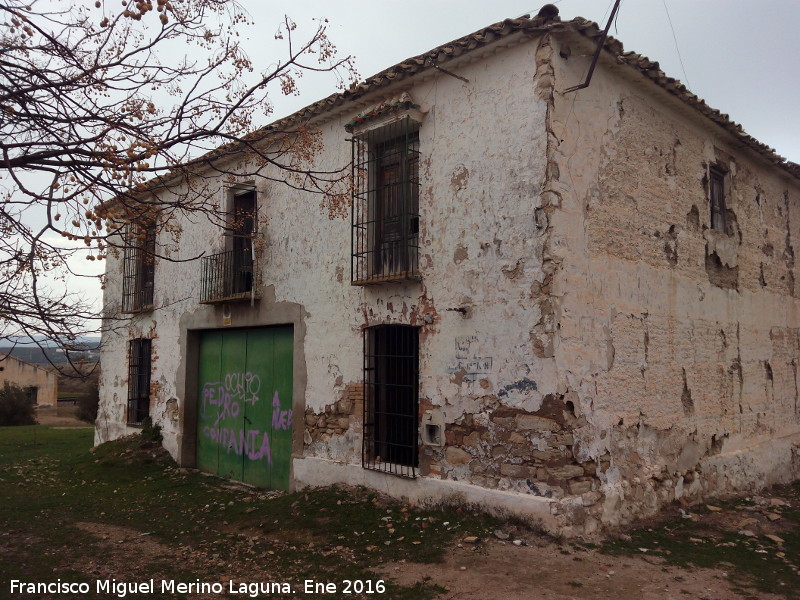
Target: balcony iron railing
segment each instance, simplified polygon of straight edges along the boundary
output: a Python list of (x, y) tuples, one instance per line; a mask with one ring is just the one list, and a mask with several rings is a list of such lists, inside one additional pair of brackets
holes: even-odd
[(251, 248), (247, 247), (228, 251), (208, 256), (202, 259), (202, 270), (201, 303), (213, 303), (226, 302), (256, 298), (254, 286), (254, 262)]

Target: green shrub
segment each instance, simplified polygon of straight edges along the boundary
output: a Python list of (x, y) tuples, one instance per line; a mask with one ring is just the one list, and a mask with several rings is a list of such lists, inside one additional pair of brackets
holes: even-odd
[(91, 387), (88, 393), (80, 397), (77, 402), (78, 406), (76, 413), (76, 417), (81, 420), (92, 423), (95, 423), (98, 414), (99, 398), (99, 388), (95, 381), (95, 385)]
[(142, 420), (141, 438), (146, 442), (161, 443), (163, 438), (160, 425), (154, 424), (151, 418), (148, 416)]
[(29, 394), (23, 389), (18, 386), (6, 382), (0, 392), (0, 426), (32, 425), (36, 424), (35, 413), (35, 406), (30, 400)]

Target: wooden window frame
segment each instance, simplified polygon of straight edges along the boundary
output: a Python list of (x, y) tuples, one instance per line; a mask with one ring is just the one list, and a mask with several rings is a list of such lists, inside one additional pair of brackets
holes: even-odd
[(712, 230), (727, 233), (727, 183), (728, 172), (718, 166), (711, 166), (708, 173), (709, 189), (709, 197), (710, 225)]
[(256, 229), (258, 206), (257, 194), (255, 189), (236, 189), (231, 197), (230, 206), (226, 248), (232, 252), (231, 290), (233, 295), (252, 292), (254, 284), (254, 268), (253, 239)]
[(226, 221), (224, 225), (224, 251), (204, 256), (201, 263), (201, 303), (214, 304), (258, 299), (258, 271), (254, 240), (257, 232), (259, 195), (253, 185), (242, 185), (228, 190)]

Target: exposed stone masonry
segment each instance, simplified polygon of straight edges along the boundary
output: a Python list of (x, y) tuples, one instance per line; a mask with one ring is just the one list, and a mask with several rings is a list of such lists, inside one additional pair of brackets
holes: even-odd
[(332, 436), (342, 436), (354, 424), (360, 431), (363, 408), (364, 389), (362, 383), (350, 383), (345, 386), (341, 399), (331, 405), (326, 406), (323, 413), (316, 413), (311, 409), (307, 408), (305, 412), (305, 427), (304, 442), (307, 447), (315, 442), (328, 443)]
[(423, 475), (440, 472), (443, 478), (464, 479), (484, 487), (515, 490), (551, 498), (560, 498), (566, 495), (581, 495), (598, 489), (600, 483), (596, 473), (606, 471), (611, 460), (606, 456), (597, 461), (578, 462), (577, 450), (572, 431), (586, 424), (585, 417), (575, 417), (573, 404), (559, 396), (547, 395), (539, 411), (535, 413), (507, 407), (494, 400), (485, 412), (464, 415), (445, 428), (446, 447), (438, 452), (427, 449), (422, 452), (421, 471)]

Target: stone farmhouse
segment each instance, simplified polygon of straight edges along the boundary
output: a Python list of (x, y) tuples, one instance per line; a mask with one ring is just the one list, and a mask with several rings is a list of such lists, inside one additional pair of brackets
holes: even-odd
[(26, 393), (31, 404), (57, 406), (58, 394), (58, 375), (56, 371), (50, 368), (23, 361), (9, 354), (0, 355), (0, 387), (7, 383), (22, 388)]
[(590, 86), (567, 92), (582, 81), (602, 34), (597, 24), (580, 18), (565, 22), (546, 10), (537, 17), (505, 20), (391, 67), (351, 89), (317, 102), (281, 122), (281, 127), (304, 123), (319, 130), (325, 146), (316, 159), (325, 169), (353, 165), (352, 213), (330, 220), (316, 196), (264, 178), (220, 178), (211, 191), (231, 225), (186, 221), (176, 258), (204, 257), (188, 263), (142, 259), (163, 241), (146, 227), (123, 256), (107, 261), (105, 315), (128, 315), (130, 326), (104, 336), (98, 443), (134, 432), (146, 415), (163, 428), (164, 445), (180, 464), (261, 486), (286, 489), (337, 483), (364, 485), (413, 502), (462, 502), (520, 516), (566, 535), (589, 533), (653, 513), (676, 499), (710, 497), (791, 480), (800, 474), (800, 409), (798, 405), (800, 307), (794, 246), (800, 238), (800, 167), (779, 157), (650, 61), (606, 37)]

